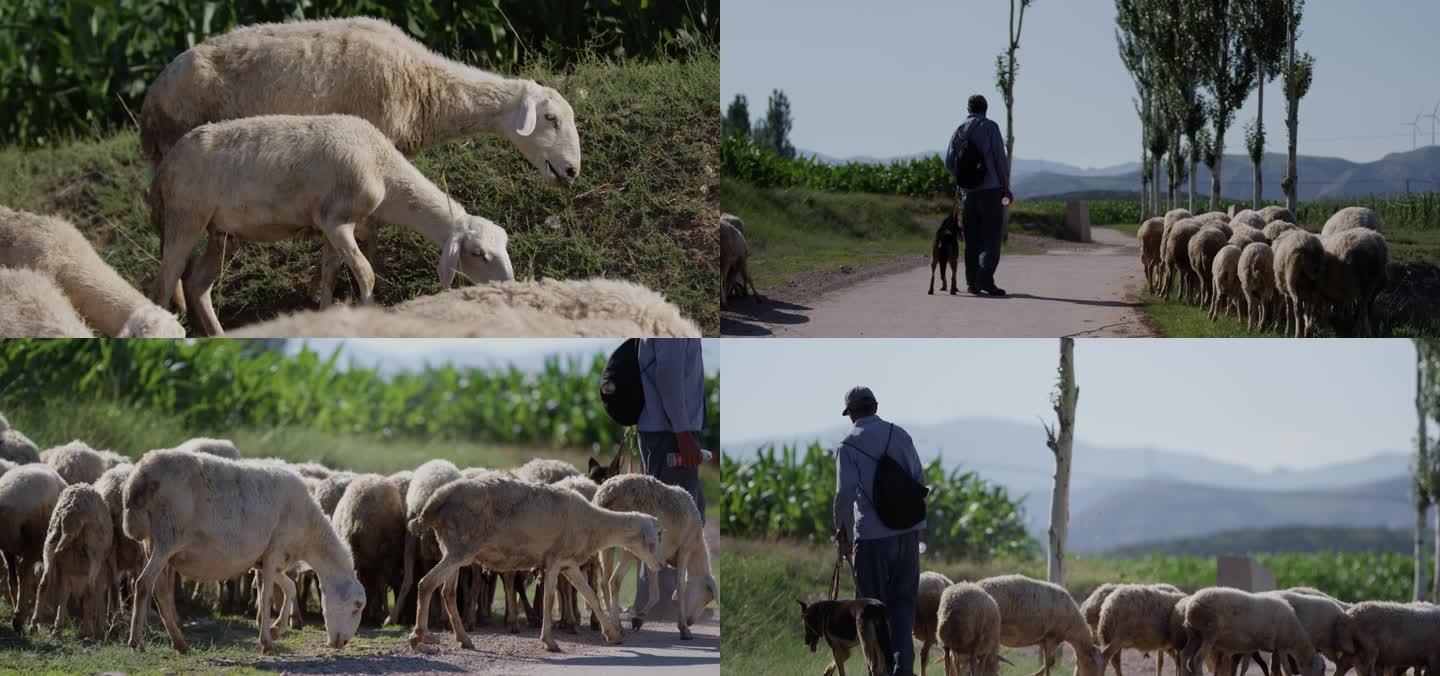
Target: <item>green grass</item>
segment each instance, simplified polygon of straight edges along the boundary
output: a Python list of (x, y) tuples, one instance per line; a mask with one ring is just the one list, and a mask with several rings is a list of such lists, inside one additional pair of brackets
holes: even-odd
[[(718, 331), (718, 232), (713, 223), (719, 208), (718, 143), (719, 58), (716, 49), (682, 60), (624, 64), (590, 57), (563, 75), (535, 65), (518, 74), (558, 85), (576, 111), (585, 165), (577, 182), (567, 189), (545, 186), (539, 174), (509, 143), (490, 135), (455, 141), (426, 151), (414, 160), (419, 169), (470, 210), (507, 228), (517, 278), (585, 278), (601, 276), (634, 280), (660, 292), (711, 335)], [(127, 130), (110, 135), (76, 139), (36, 149), (0, 149), (0, 205), (69, 217), (96, 246), (103, 258), (144, 291), (158, 270), (158, 234), (151, 225), (145, 198), (151, 170), (139, 154), (137, 134)], [(236, 326), (290, 311), (315, 307), (309, 296), (319, 265), (319, 240), (244, 245), (217, 283), (214, 302), (223, 325)], [(407, 227), (381, 228), (376, 299), (385, 306), (440, 290), (433, 276), (437, 250)], [(341, 271), (340, 298), (353, 296), (348, 271)]]

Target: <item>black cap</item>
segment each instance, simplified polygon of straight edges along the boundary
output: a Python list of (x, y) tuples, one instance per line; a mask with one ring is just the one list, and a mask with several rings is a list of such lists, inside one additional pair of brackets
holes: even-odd
[(987, 112), (988, 108), (987, 100), (982, 95), (976, 94), (969, 97), (967, 104), (967, 109), (969, 113), (979, 113), (983, 114)]
[(845, 396), (845, 408), (842, 412), (842, 416), (848, 416), (850, 412), (850, 408), (856, 406), (869, 406), (878, 404), (872, 392), (868, 387), (860, 386), (855, 386), (850, 389)]

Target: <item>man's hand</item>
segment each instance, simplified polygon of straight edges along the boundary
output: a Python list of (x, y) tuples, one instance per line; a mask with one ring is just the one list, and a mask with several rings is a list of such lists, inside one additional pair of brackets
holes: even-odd
[(691, 432), (677, 432), (676, 435), (679, 452), (677, 466), (686, 467), (700, 467), (703, 463), (703, 458), (700, 447)]
[(1014, 196), (1009, 187), (1003, 187), (1002, 190), (1002, 197), (1012, 203), (1014, 202)]
[(835, 542), (843, 549), (848, 548), (848, 530), (843, 526), (836, 529), (834, 536)]

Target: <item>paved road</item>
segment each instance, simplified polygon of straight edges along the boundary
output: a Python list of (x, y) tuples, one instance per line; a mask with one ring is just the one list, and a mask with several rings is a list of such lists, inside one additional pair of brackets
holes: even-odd
[(827, 293), (803, 305), (781, 303), (751, 318), (727, 316), (726, 334), (789, 337), (989, 337), (1152, 336), (1134, 299), (1144, 282), (1134, 238), (1106, 228), (1092, 230), (1097, 246), (1056, 249), (1043, 254), (1003, 256), (996, 281), (1011, 294), (1005, 297), (973, 296), (962, 290), (957, 295), (941, 294), (927, 295), (929, 264), (870, 279)]

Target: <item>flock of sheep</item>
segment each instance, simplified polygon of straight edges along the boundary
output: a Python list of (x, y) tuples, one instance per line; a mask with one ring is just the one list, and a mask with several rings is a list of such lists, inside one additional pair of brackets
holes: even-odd
[[(696, 503), (686, 491), (644, 475), (620, 473), (618, 458), (605, 466), (591, 459), (587, 475), (558, 460), (536, 459), (512, 470), (461, 468), (441, 459), (387, 476), (333, 470), (319, 464), (245, 458), (229, 440), (195, 438), (173, 449), (147, 451), (138, 461), (76, 441), (43, 451), (0, 416), (0, 563), (17, 634), (50, 621), (58, 632), (71, 608), (78, 608), (80, 635), (105, 640), (110, 619), (130, 600), (129, 646), (141, 650), (152, 597), (175, 651), (188, 651), (175, 608), (176, 575), (197, 583), (220, 582), (219, 601), (231, 598), (256, 611), (262, 653), (288, 627), (301, 626), (310, 587), (318, 585), (329, 647), (342, 650), (361, 624), (399, 623), (402, 612), (414, 613), (413, 648), (437, 641), (429, 632), (432, 596), (439, 589), (448, 626), (462, 647), (474, 648), (465, 628), (486, 623), (497, 586), (504, 585), (506, 626), (517, 633), (521, 609), (549, 651), (558, 651), (551, 625), (575, 633), (580, 623), (578, 597), (590, 608), (590, 623), (611, 643), (621, 643), (619, 586), (633, 558), (653, 570), (676, 568), (677, 627), (683, 639), (691, 638), (689, 627), (718, 595)], [(658, 599), (658, 575), (650, 575), (648, 605), (630, 609), (635, 630)], [(525, 598), (525, 579), (541, 575), (533, 604)]]
[[(387, 22), (364, 17), (248, 26), (206, 40), (176, 57), (147, 89), (140, 120), (141, 146), (155, 174), (148, 194), (152, 220), (160, 235), (159, 273), (152, 303), (103, 263), (85, 239), (62, 219), (0, 208), (0, 288), (0, 327), (6, 335), (42, 337), (91, 336), (93, 328), (111, 336), (184, 337), (182, 327), (165, 309), (189, 312), (195, 331), (215, 337), (224, 333), (210, 299), (214, 284), (241, 241), (268, 242), (320, 235), (323, 247), (317, 296), (321, 309), (246, 327), (249, 336), (440, 337), (517, 336), (700, 336), (698, 328), (657, 293), (636, 284), (601, 279), (560, 282), (515, 282), (504, 227), (467, 211), (418, 170), (407, 158), (432, 145), (485, 132), (510, 140), (551, 185), (570, 185), (580, 172), (581, 152), (574, 111), (559, 92), (530, 80), (506, 78), (437, 55)], [(448, 290), (424, 302), (425, 309), (373, 307), (376, 228), (381, 223), (401, 224), (416, 231), (438, 247), (437, 277), (447, 290), (457, 273), (493, 290), (473, 296)], [(360, 286), (361, 307), (331, 307), (336, 275), (343, 262)], [(190, 258), (202, 235), (209, 235), (203, 255)]]
[[(1062, 586), (1017, 575), (1008, 575), (958, 583), (929, 570), (921, 575), (913, 637), (922, 644), (920, 656), (923, 676), (932, 646), (943, 648), (947, 676), (968, 671), (977, 676), (998, 674), (1001, 647), (1040, 646), (1043, 666), (1034, 676), (1050, 673), (1060, 643), (1069, 643), (1076, 656), (1075, 676), (1103, 676), (1108, 664), (1121, 674), (1120, 651), (1128, 649), (1157, 654), (1156, 676), (1160, 676), (1167, 653), (1176, 665), (1176, 676), (1203, 674), (1203, 665), (1215, 674), (1232, 674), (1252, 659), (1266, 675), (1325, 676), (1327, 658), (1336, 665), (1335, 676), (1343, 676), (1353, 666), (1361, 676), (1401, 675), (1410, 667), (1427, 674), (1440, 673), (1440, 606), (1422, 602), (1406, 604), (1378, 601), (1347, 604), (1311, 587), (1255, 593), (1224, 587), (1210, 587), (1188, 594), (1169, 584), (1102, 584), (1080, 605)], [(1269, 668), (1260, 653), (1270, 654)]]
[(1207, 307), (1212, 321), (1233, 311), (1245, 315), (1247, 330), (1264, 328), (1274, 322), (1287, 335), (1308, 336), (1324, 321), (1338, 328), (1351, 327), (1362, 335), (1374, 335), (1374, 301), (1387, 281), (1388, 248), (1376, 212), (1364, 207), (1345, 207), (1331, 216), (1318, 236), (1295, 224), (1295, 218), (1285, 207), (1269, 206), (1258, 211), (1244, 210), (1231, 217), (1217, 211), (1195, 216), (1180, 208), (1143, 222), (1137, 233), (1145, 275), (1151, 290), (1169, 298), (1173, 289), (1181, 299)]

